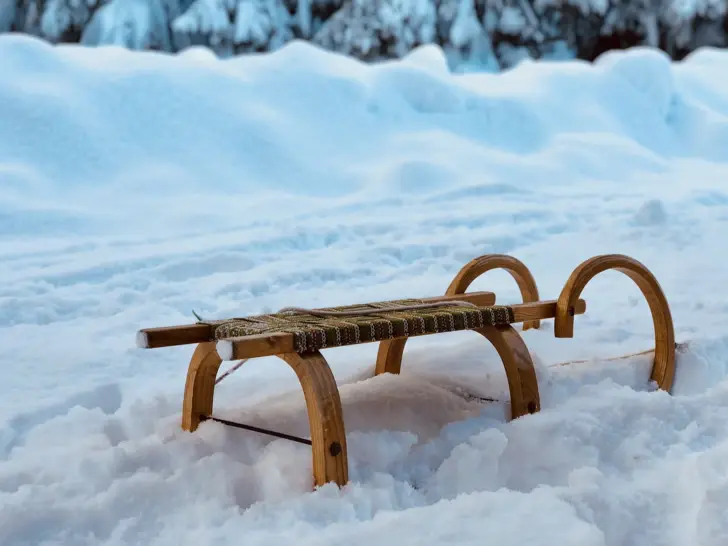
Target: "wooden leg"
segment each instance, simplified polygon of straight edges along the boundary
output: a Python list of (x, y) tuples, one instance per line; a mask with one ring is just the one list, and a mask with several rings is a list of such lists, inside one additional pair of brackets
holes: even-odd
[(320, 486), (330, 482), (335, 482), (341, 487), (348, 483), (348, 462), (346, 438), (339, 392), (332, 372), (327, 362), (319, 352), (308, 354), (289, 353), (279, 356), (291, 366), (297, 375), (304, 393), (308, 413), (312, 446), (314, 486)]
[[(348, 483), (348, 467), (347, 448), (340, 396), (334, 377), (328, 364), (320, 352), (303, 355), (292, 353), (279, 355), (295, 372), (303, 390), (308, 413), (312, 446), (314, 485), (319, 486), (329, 482), (336, 482), (340, 487)], [(201, 416), (212, 416), (215, 382), (218, 370), (222, 362), (215, 348), (215, 342), (207, 342), (198, 344), (190, 363), (187, 376), (182, 415), (182, 428), (187, 431), (195, 431), (201, 422)]]
[(407, 338), (399, 338), (391, 340), (380, 341), (375, 368), (375, 376), (385, 373), (400, 374), (404, 349), (406, 344)]
[(540, 410), (540, 396), (535, 368), (528, 349), (519, 333), (511, 325), (505, 326), (492, 326), (481, 328), (476, 331), (488, 339), (497, 351), (504, 365), (509, 387), (511, 406), (511, 420), (522, 416), (535, 413)]
[[(513, 419), (528, 414), (534, 413), (540, 410), (540, 399), (537, 379), (534, 366), (528, 350), (522, 338), (511, 325), (497, 327), (491, 326), (474, 330), (488, 339), (497, 351), (503, 363), (508, 380), (511, 402), (511, 415)], [(384, 341), (380, 343), (375, 374), (390, 373), (399, 374), (401, 369), (401, 362), (406, 342), (405, 338)]]
[[(512, 256), (497, 254), (488, 254), (474, 259), (463, 267), (455, 277), (446, 291), (446, 295), (450, 296), (464, 293), (473, 281), (488, 271), (496, 269), (504, 269), (509, 272), (517, 283), (521, 293), (524, 303), (529, 303), (539, 301), (539, 294), (535, 279), (525, 264)], [(540, 325), (540, 320), (524, 321), (523, 330), (527, 330), (531, 328), (538, 329)]]
[(215, 383), (218, 370), (222, 362), (216, 350), (216, 344), (212, 342), (204, 342), (197, 345), (188, 368), (183, 404), (182, 419), (182, 428), (187, 431), (195, 431), (199, 425), (201, 416), (208, 416), (212, 414)]
[(652, 315), (655, 338), (655, 357), (651, 377), (663, 390), (670, 391), (674, 380), (675, 370), (675, 349), (674, 328), (669, 306), (663, 291), (655, 277), (643, 264), (625, 255), (612, 254), (596, 256), (585, 261), (574, 270), (563, 289), (558, 300), (555, 321), (555, 336), (559, 338), (573, 338), (574, 323), (573, 308), (576, 301), (589, 281), (601, 272), (612, 269), (622, 272), (635, 282), (647, 300)]

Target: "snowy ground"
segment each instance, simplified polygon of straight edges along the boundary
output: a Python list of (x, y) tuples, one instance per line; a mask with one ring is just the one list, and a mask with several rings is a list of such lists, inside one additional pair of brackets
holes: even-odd
[[(295, 43), (272, 55), (220, 62), (197, 50), (177, 58), (112, 49), (53, 48), (28, 38), (3, 36), (0, 47), (0, 362), (7, 373), (0, 386), (0, 543), (4, 546), (245, 544), (468, 544), (592, 546), (725, 545), (728, 541), (728, 302), (724, 286), (728, 264), (728, 53), (706, 50), (673, 65), (653, 51), (610, 54), (595, 65), (526, 63), (506, 75), (448, 75), (440, 51), (425, 47), (404, 61), (372, 68)], [(134, 333), (140, 327), (191, 322), (193, 309), (207, 318), (267, 311), (290, 305), (317, 306), (441, 294), (462, 264), (488, 252), (515, 254), (533, 270), (543, 297), (556, 297), (573, 267), (595, 253), (618, 252), (634, 256), (654, 270), (672, 305), (678, 341), (691, 342), (679, 358), (674, 397), (648, 386), (649, 358), (552, 367), (565, 359), (607, 357), (653, 347), (650, 314), (635, 286), (618, 273), (603, 274), (585, 289), (589, 312), (578, 318), (574, 340), (554, 340), (551, 321), (524, 336), (540, 368), (543, 412), (506, 424), (502, 403), (488, 406), (464, 398), (462, 392), (503, 397), (505, 378), (494, 351), (474, 335), (462, 333), (410, 341), (402, 376), (370, 378), (376, 346), (364, 346), (327, 352), (342, 389), (353, 483), (340, 491), (331, 485), (310, 493), (310, 448), (206, 423), (194, 435), (179, 431), (179, 410), (189, 347), (144, 352), (134, 348)], [(291, 370), (273, 358), (251, 361), (219, 387), (216, 413), (295, 434), (308, 434), (303, 402)], [(515, 284), (505, 273), (492, 271), (471, 288), (494, 290), (503, 303), (519, 299)]]

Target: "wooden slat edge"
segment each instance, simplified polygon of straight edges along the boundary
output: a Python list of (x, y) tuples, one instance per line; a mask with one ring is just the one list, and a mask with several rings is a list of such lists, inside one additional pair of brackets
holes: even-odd
[[(294, 336), (288, 333), (275, 333), (273, 334), (263, 334), (218, 341), (217, 350), (221, 360), (236, 360), (283, 354), (295, 351)], [(517, 323), (529, 320), (554, 318), (556, 311), (556, 300), (511, 305)], [(586, 310), (586, 302), (580, 298), (575, 305), (574, 314), (583, 314)]]
[[(142, 329), (137, 332), (136, 343), (138, 348), (149, 349), (175, 346), (212, 341), (212, 327), (203, 324), (185, 325)], [(486, 306), (493, 305), (496, 300), (495, 293), (482, 291), (464, 294), (447, 296), (447, 295), (430, 298), (422, 298), (426, 302), (435, 302), (456, 300), (469, 302), (479, 306)]]
[(167, 347), (199, 343), (212, 340), (212, 329), (209, 325), (201, 324), (186, 325), (143, 329), (137, 332), (137, 346), (141, 348), (148, 349)]
[[(518, 323), (533, 320), (547, 319), (555, 317), (557, 306), (557, 300), (546, 301), (511, 305), (514, 312), (515, 322)], [(582, 299), (578, 299), (574, 307), (574, 315), (584, 314), (586, 310), (586, 302)]]

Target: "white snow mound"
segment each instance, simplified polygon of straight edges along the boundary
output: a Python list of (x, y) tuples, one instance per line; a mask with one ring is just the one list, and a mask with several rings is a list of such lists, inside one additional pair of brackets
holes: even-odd
[[(7, 373), (0, 389), (0, 544), (9, 546), (234, 544), (259, 545), (397, 544), (617, 546), (687, 544), (718, 546), (728, 543), (728, 307), (723, 296), (728, 262), (728, 53), (703, 49), (678, 64), (649, 49), (610, 53), (594, 63), (526, 63), (505, 74), (448, 74), (441, 51), (428, 45), (399, 61), (370, 66), (293, 41), (277, 53), (220, 61), (198, 48), (175, 57), (113, 48), (51, 47), (33, 38), (0, 36), (0, 361)], [(587, 314), (577, 318), (574, 340), (554, 339), (551, 320), (523, 335), (537, 362), (543, 411), (509, 423), (505, 376), (493, 348), (470, 332), (410, 340), (401, 376), (371, 377), (377, 347), (363, 346), (326, 352), (340, 385), (347, 428), (351, 483), (341, 490), (330, 485), (310, 493), (310, 448), (207, 422), (193, 435), (179, 430), (181, 396), (191, 347), (146, 351), (135, 346), (135, 332), (141, 327), (189, 323), (193, 310), (209, 318), (267, 312), (286, 306), (320, 306), (440, 294), (464, 263), (485, 252), (514, 254), (532, 269), (544, 298), (556, 298), (573, 267), (592, 255), (615, 252), (633, 255), (655, 272), (670, 302), (681, 350), (673, 396), (649, 385), (650, 355), (612, 362), (605, 358), (654, 346), (649, 310), (637, 288), (619, 272), (605, 273), (586, 287)], [(308, 436), (302, 395), (290, 370), (274, 358), (250, 361), (218, 387), (215, 412), (220, 416)], [(499, 304), (519, 300), (516, 284), (503, 272), (491, 272), (470, 288), (497, 292)], [(556, 367), (574, 358), (590, 362)]]

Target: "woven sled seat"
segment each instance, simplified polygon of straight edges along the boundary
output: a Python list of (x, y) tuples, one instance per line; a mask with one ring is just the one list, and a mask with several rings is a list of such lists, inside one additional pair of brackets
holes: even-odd
[[(318, 309), (284, 308), (275, 313), (216, 320), (200, 320), (192, 324), (141, 329), (137, 334), (137, 346), (146, 349), (196, 344), (188, 369), (181, 418), (182, 428), (193, 433), (203, 421), (210, 420), (250, 431), (311, 445), (313, 483), (316, 487), (332, 481), (343, 487), (348, 481), (348, 461), (344, 414), (336, 381), (322, 352), (333, 348), (376, 342), (378, 346), (374, 375), (400, 373), (405, 346), (408, 338), (457, 331), (471, 331), (485, 338), (495, 349), (502, 362), (508, 384), (511, 420), (540, 411), (538, 379), (530, 353), (515, 325), (522, 324), (522, 330), (538, 329), (542, 320), (554, 319), (553, 334), (558, 338), (573, 338), (575, 317), (586, 312), (586, 302), (579, 297), (591, 278), (607, 270), (617, 270), (632, 279), (645, 296), (652, 313), (655, 336), (654, 360), (651, 377), (662, 389), (670, 391), (675, 373), (675, 343), (672, 319), (667, 301), (657, 280), (645, 266), (630, 257), (616, 254), (596, 256), (585, 261), (572, 272), (557, 300), (541, 300), (534, 278), (523, 263), (511, 256), (490, 254), (473, 259), (458, 272), (443, 296), (418, 299), (405, 299)], [(215, 386), (248, 359), (274, 355), (285, 361), (297, 375), (304, 394), (311, 435), (308, 439), (223, 419), (212, 415)], [(496, 306), (496, 296), (491, 292), (465, 292), (474, 280), (492, 269), (503, 269), (511, 275), (519, 287), (523, 303)], [(222, 361), (241, 361), (218, 377)], [(443, 361), (443, 372), (449, 364)]]
[[(453, 305), (445, 301), (430, 303), (421, 299), (401, 300), (312, 310), (312, 312), (287, 312), (215, 321), (200, 322), (212, 326), (212, 336), (216, 341), (265, 334), (288, 333), (294, 335), (294, 348), (296, 353), (306, 353), (328, 348), (380, 341), (402, 337), (408, 337), (481, 328), (487, 326), (498, 326), (511, 324), (515, 320), (513, 308), (506, 306)], [(317, 315), (316, 312), (332, 313), (332, 315)]]

